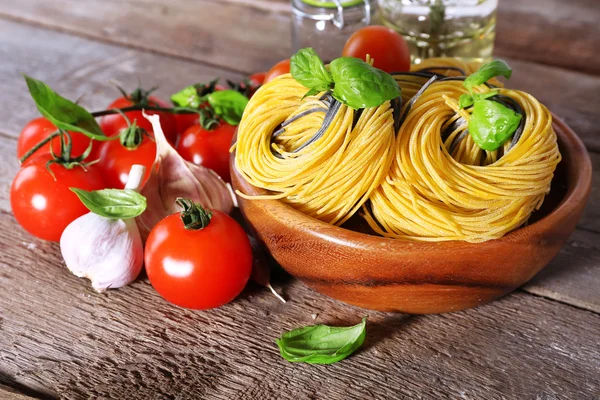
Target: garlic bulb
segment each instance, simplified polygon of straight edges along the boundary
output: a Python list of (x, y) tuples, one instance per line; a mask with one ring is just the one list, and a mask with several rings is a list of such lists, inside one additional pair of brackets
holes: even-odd
[(158, 115), (144, 115), (152, 124), (157, 147), (156, 158), (149, 178), (141, 193), (147, 198), (147, 210), (136, 219), (143, 239), (147, 237), (152, 228), (162, 219), (167, 216), (180, 211), (176, 204), (176, 198), (181, 197), (186, 198), (200, 204), (205, 208), (230, 213), (234, 203), (232, 192), (221, 178), (213, 170), (185, 161), (167, 141), (161, 127)]
[(96, 291), (102, 292), (110, 288), (118, 288), (132, 283), (140, 273), (143, 262), (143, 244), (136, 224), (133, 219), (123, 220), (111, 220), (90, 212), (74, 221), (66, 228), (61, 237), (60, 243), (62, 255), (69, 270), (76, 276), (88, 278)]
[[(61, 237), (60, 242), (61, 253), (68, 268), (74, 275), (90, 279), (93, 287), (98, 293), (110, 288), (118, 288), (132, 283), (140, 273), (143, 263), (143, 245), (139, 231), (134, 218), (128, 219), (110, 219), (91, 212), (78, 218), (68, 225)], [(138, 190), (146, 168), (140, 165), (134, 165), (130, 172), (128, 181), (125, 189)]]

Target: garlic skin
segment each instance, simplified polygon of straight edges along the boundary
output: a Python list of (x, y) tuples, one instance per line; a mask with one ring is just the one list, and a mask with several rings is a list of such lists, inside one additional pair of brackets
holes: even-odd
[(175, 200), (179, 197), (187, 198), (209, 209), (221, 211), (228, 214), (234, 206), (234, 197), (231, 190), (223, 180), (213, 170), (185, 161), (167, 141), (162, 130), (158, 115), (149, 115), (143, 114), (152, 124), (157, 147), (156, 158), (149, 179), (140, 193), (147, 198), (147, 209), (143, 214), (136, 218), (141, 235), (145, 239), (156, 224), (165, 217), (180, 211)]
[[(118, 219), (110, 219), (90, 212), (71, 222), (63, 232), (60, 239), (60, 249), (67, 267), (76, 276), (90, 279), (93, 288), (100, 293), (110, 288), (114, 289), (122, 287), (131, 283), (138, 277), (143, 265), (143, 243), (135, 219), (122, 220)], [(125, 189), (139, 191), (146, 168), (141, 165), (132, 165)]]
[(133, 282), (140, 273), (143, 263), (143, 243), (134, 219), (124, 220), (111, 220), (90, 212), (72, 222), (61, 235), (60, 246), (63, 257), (68, 268), (76, 276), (90, 279), (93, 288), (101, 293), (110, 288), (119, 288)]

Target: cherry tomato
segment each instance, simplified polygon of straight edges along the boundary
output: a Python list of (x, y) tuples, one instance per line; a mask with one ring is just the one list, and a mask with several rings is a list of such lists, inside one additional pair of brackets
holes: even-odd
[[(177, 134), (180, 135), (188, 128), (193, 125), (199, 124), (199, 114), (174, 114), (175, 120), (176, 120)], [(219, 91), (226, 90), (226, 88), (220, 84), (216, 84), (214, 90)], [(200, 107), (203, 107), (205, 103)]]
[(175, 114), (177, 129), (178, 134), (181, 135), (187, 129), (191, 126), (199, 123), (199, 115), (195, 113), (193, 114)]
[[(19, 136), (17, 144), (17, 158), (21, 158), (32, 148), (41, 141), (53, 133), (57, 131), (57, 127), (44, 117), (39, 117), (26, 124)], [(80, 156), (85, 152), (92, 141), (93, 140), (79, 132), (69, 132), (72, 142), (71, 157), (75, 158)], [(32, 156), (50, 152), (50, 144), (55, 154), (59, 155), (61, 151), (61, 139), (57, 136), (41, 148), (36, 151)]]
[(250, 75), (249, 79), (251, 83), (253, 83), (254, 86), (258, 86), (262, 85), (265, 81), (266, 76), (267, 72), (258, 72), (251, 75)]
[(410, 71), (410, 54), (408, 46), (403, 37), (392, 29), (382, 26), (373, 25), (362, 28), (350, 36), (345, 45), (342, 54), (344, 56), (359, 58), (365, 60), (367, 53), (374, 59), (374, 66), (389, 73), (406, 71)]
[(165, 218), (154, 227), (147, 240), (145, 250), (145, 266), (149, 280), (157, 292), (168, 301), (179, 306), (194, 309), (205, 309), (218, 307), (231, 301), (243, 290), (251, 274), (252, 260), (252, 249), (246, 233), (234, 219), (219, 211), (212, 211), (212, 217), (207, 226), (199, 230), (185, 229), (179, 213), (173, 214)]
[(27, 160), (14, 179), (10, 191), (11, 207), (16, 219), (22, 227), (32, 235), (44, 240), (59, 241), (61, 235), (67, 225), (80, 216), (85, 214), (89, 211), (69, 188), (74, 187), (86, 190), (97, 190), (105, 188), (100, 170), (94, 165), (86, 167), (87, 171), (78, 166), (68, 169), (61, 165), (53, 164), (49, 167), (54, 174), (55, 178), (46, 170), (46, 163), (53, 158), (50, 154), (41, 154)]
[[(265, 79), (266, 75), (266, 72), (259, 72), (251, 75), (248, 78), (249, 84), (250, 82), (249, 97), (251, 98), (261, 85), (264, 84)], [(246, 84), (247, 83), (243, 82), (240, 84), (242, 88), (245, 88)]]
[[(132, 165), (137, 164), (144, 165), (146, 169), (142, 182), (142, 187), (147, 180), (150, 174), (151, 168), (155, 160), (156, 154), (156, 144), (149, 136), (144, 136), (140, 145), (134, 149), (130, 149), (122, 145), (119, 140), (113, 140), (102, 143), (99, 152), (99, 157), (100, 161), (98, 165), (104, 173), (103, 177), (107, 187), (120, 189), (124, 188), (127, 182)], [(123, 125), (122, 129), (127, 129), (126, 121), (122, 120)]]
[(194, 125), (187, 129), (180, 137), (176, 149), (183, 158), (197, 165), (201, 165), (215, 171), (221, 178), (227, 182), (231, 182), (229, 166), (229, 150), (236, 127), (223, 122), (217, 127), (207, 131), (199, 125)]
[[(150, 115), (159, 115), (161, 126), (168, 141), (173, 144), (177, 141), (177, 123), (173, 113), (158, 111), (146, 111)], [(103, 117), (100, 123), (100, 127), (106, 136), (114, 136), (118, 134), (123, 125), (124, 118), (119, 114), (112, 114)], [(130, 111), (125, 113), (132, 123), (137, 120), (136, 125), (152, 133), (152, 124), (143, 116), (142, 111)], [(129, 107), (135, 104), (133, 101), (124, 97), (120, 97), (108, 106), (108, 109)], [(167, 103), (154, 96), (149, 96), (148, 103), (150, 106), (170, 108), (171, 106)]]
[(285, 59), (274, 65), (267, 73), (264, 79), (264, 83), (266, 83), (272, 80), (276, 77), (290, 72), (290, 59)]

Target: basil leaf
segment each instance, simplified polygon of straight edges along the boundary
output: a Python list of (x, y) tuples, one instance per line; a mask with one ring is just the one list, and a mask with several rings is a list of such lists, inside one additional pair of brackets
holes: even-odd
[(127, 219), (134, 218), (142, 214), (146, 208), (146, 198), (142, 195), (135, 191), (130, 189), (107, 189), (92, 191), (87, 191), (76, 188), (70, 188), (79, 198), (84, 205), (92, 212), (103, 217), (111, 219)]
[(237, 126), (241, 120), (243, 112), (248, 102), (248, 98), (236, 91), (232, 90), (226, 90), (222, 91), (218, 91), (208, 94), (206, 97), (210, 105), (218, 116), (219, 116), (226, 122), (231, 125)]
[(186, 87), (180, 91), (170, 96), (171, 101), (177, 106), (182, 107), (195, 108), (199, 108), (204, 101), (203, 97), (214, 92), (219, 81), (219, 77), (208, 82), (202, 83), (198, 83)]
[(366, 334), (366, 318), (364, 318), (361, 323), (350, 327), (332, 327), (324, 325), (318, 325), (303, 327), (284, 333), (276, 342), (279, 347), (281, 356), (291, 362), (303, 362), (315, 364), (329, 364), (337, 362), (347, 357), (355, 351), (363, 344)]
[(300, 50), (290, 58), (290, 72), (294, 79), (304, 86), (314, 91), (321, 92), (330, 89), (334, 82), (331, 74), (326, 68), (322, 61), (313, 48), (305, 48)]
[(512, 70), (505, 61), (501, 60), (493, 60), (492, 62), (485, 64), (480, 67), (478, 71), (468, 76), (463, 83), (462, 85), (470, 91), (474, 87), (482, 84), (495, 77), (499, 76), (503, 76), (508, 79), (512, 76)]
[(522, 117), (523, 116), (497, 102), (489, 100), (477, 100), (474, 104), (474, 108), (468, 126), (469, 132), (476, 144), (482, 149), (489, 151), (495, 150), (502, 146), (507, 139), (513, 134), (518, 127)]
[(87, 110), (71, 101), (59, 95), (43, 82), (24, 75), (29, 91), (40, 113), (57, 127), (69, 131), (73, 131), (80, 132), (91, 138), (98, 140), (110, 140), (104, 134), (93, 116)]
[(462, 109), (470, 107), (474, 103), (474, 99), (472, 95), (468, 94), (462, 94), (459, 99), (459, 105), (460, 109)]
[(186, 87), (180, 91), (174, 94), (170, 97), (171, 101), (178, 106), (185, 107), (198, 108), (202, 102), (195, 85), (191, 85)]
[(360, 59), (352, 57), (340, 57), (331, 62), (330, 67), (334, 82), (334, 87), (333, 96), (342, 103), (347, 105), (352, 108), (356, 109), (379, 106), (388, 100), (391, 100), (401, 95), (399, 86), (391, 75), (370, 65), (364, 61)]
[(459, 101), (459, 105), (461, 109), (470, 107), (475, 101), (489, 98), (499, 94), (499, 89), (494, 89), (484, 93), (472, 94), (474, 95), (468, 94), (464, 94), (460, 96)]

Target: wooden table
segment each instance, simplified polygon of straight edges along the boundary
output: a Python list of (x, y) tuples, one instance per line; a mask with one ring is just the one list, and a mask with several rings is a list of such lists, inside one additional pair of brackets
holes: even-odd
[[(180, 309), (161, 300), (145, 278), (126, 288), (100, 295), (91, 290), (88, 283), (71, 275), (62, 263), (58, 246), (33, 239), (16, 224), (9, 207), (8, 186), (18, 167), (14, 154), (16, 139), (23, 125), (37, 114), (19, 72), (24, 72), (44, 81), (71, 100), (83, 95), (81, 103), (91, 109), (104, 108), (117, 93), (107, 82), (115, 78), (131, 89), (139, 78), (146, 86), (160, 84), (159, 94), (165, 96), (186, 85), (218, 76), (234, 79), (265, 68), (289, 55), (289, 3), (277, 0), (119, 0), (95, 0), (0, 1), (0, 249), (0, 398), (21, 399), (31, 396), (52, 398), (163, 399), (339, 399), (402, 398), (459, 399), (600, 399), (600, 141), (600, 14), (597, 0), (500, 0), (496, 53), (508, 59), (515, 71), (511, 86), (529, 91), (569, 123), (587, 144), (595, 170), (593, 191), (585, 214), (564, 250), (544, 271), (523, 288), (491, 304), (453, 314), (416, 316), (371, 312), (325, 298), (280, 272), (273, 284), (290, 302), (282, 304), (265, 290), (252, 284), (237, 300), (221, 308), (204, 312)], [(311, 323), (352, 324), (369, 315), (366, 345), (348, 360), (329, 366), (291, 364), (280, 358), (274, 339), (286, 330)]]

